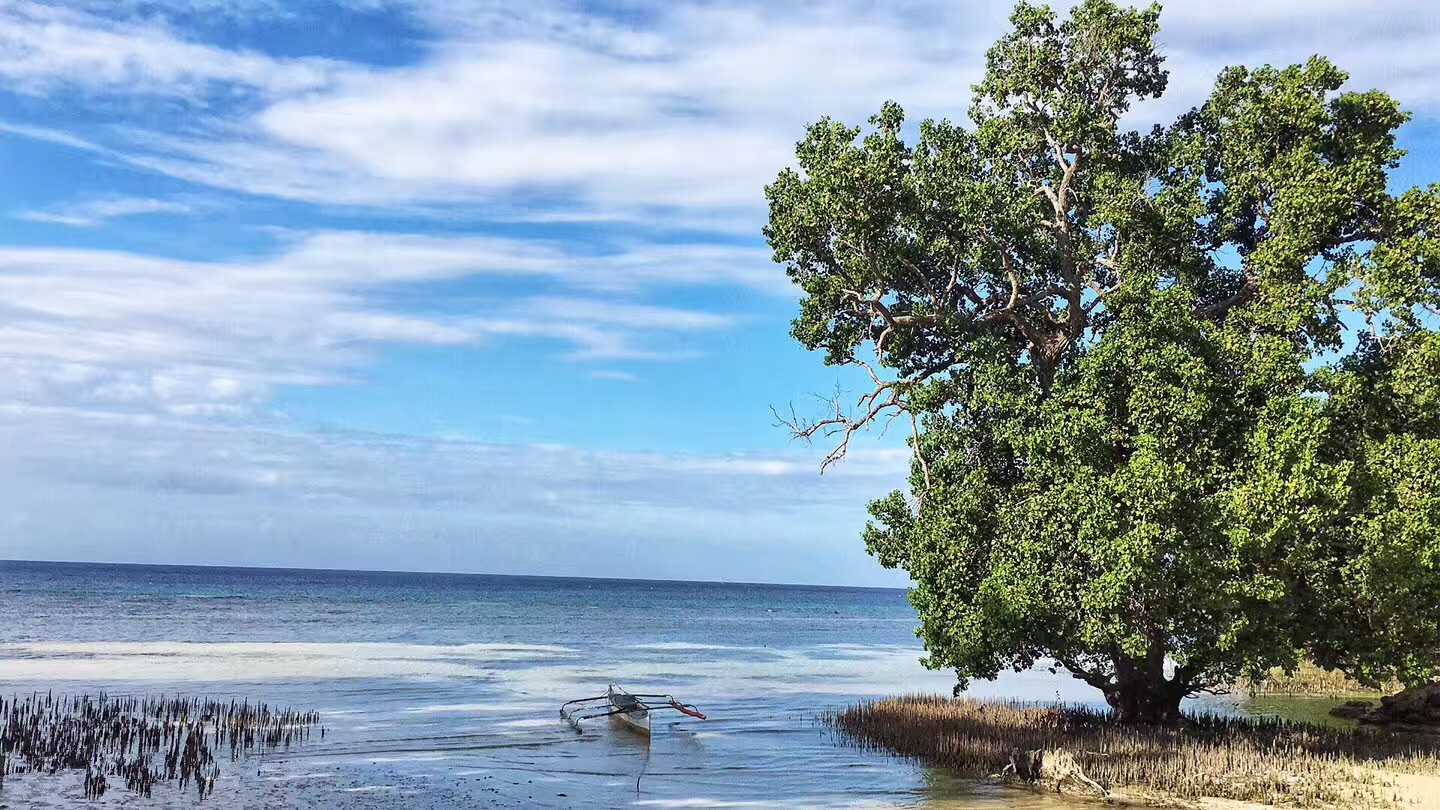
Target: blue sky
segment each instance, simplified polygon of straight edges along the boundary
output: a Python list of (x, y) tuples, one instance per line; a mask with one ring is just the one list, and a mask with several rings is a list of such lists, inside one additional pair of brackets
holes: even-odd
[[(962, 117), (989, 43), (1003, 31), (1008, 2), (499, 2), (495, 0), (70, 0), (0, 5), (0, 428), (0, 557), (440, 570), (903, 585), (862, 552), (863, 503), (904, 483), (902, 435), (867, 437), (843, 465), (818, 475), (819, 452), (792, 444), (769, 411), (857, 381), (822, 366), (786, 336), (796, 297), (760, 239), (764, 185), (787, 163), (805, 125), (826, 114), (859, 123), (891, 97), (916, 116)], [(1439, 179), (1435, 118), (1440, 105), (1440, 16), (1415, 3), (1377, 3), (1360, 13), (1339, 0), (1169, 3), (1161, 20), (1172, 90), (1134, 112), (1134, 124), (1167, 120), (1198, 101), (1224, 64), (1290, 63), (1323, 52), (1352, 73), (1352, 87), (1388, 89), (1416, 114), (1400, 186)]]

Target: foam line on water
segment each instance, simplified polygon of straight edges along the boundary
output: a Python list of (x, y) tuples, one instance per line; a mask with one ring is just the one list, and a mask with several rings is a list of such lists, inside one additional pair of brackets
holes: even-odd
[(464, 657), (482, 654), (495, 658), (508, 657), (515, 660), (576, 654), (578, 650), (560, 645), (513, 643), (475, 643), (452, 645), (430, 645), (389, 642), (120, 642), (96, 641), (92, 642), (24, 642), (0, 644), (0, 652), (14, 651), (48, 655), (73, 653), (84, 654), (172, 655), (179, 654), (202, 654), (223, 655), (233, 653), (261, 654), (275, 652), (286, 655), (321, 654), (334, 654), (338, 651), (390, 656), (421, 655)]
[(655, 642), (628, 645), (627, 649), (664, 651), (681, 650), (705, 650), (728, 651), (763, 650), (768, 648), (751, 646), (742, 646), (688, 642)]
[[(559, 665), (544, 663), (496, 672), (499, 684), (521, 694), (590, 694), (610, 682), (621, 683), (633, 691), (667, 691), (696, 702), (709, 698), (737, 699), (798, 694), (879, 695), (913, 692), (948, 694), (955, 681), (952, 672), (925, 670), (918, 661), (922, 653), (918, 648), (888, 645), (820, 645), (798, 648), (770, 648), (771, 658), (764, 661), (747, 661), (743, 669), (726, 660), (687, 660), (682, 656), (661, 660), (605, 662), (577, 661)], [(1004, 673), (996, 683), (972, 682), (971, 694), (979, 697), (1002, 696), (1033, 700), (1079, 700), (1093, 699), (1093, 690), (1076, 680), (1041, 670), (1029, 670), (1019, 673)]]
[(177, 682), (182, 681), (262, 681), (292, 679), (405, 678), (491, 678), (495, 672), (490, 665), (508, 662), (555, 661), (572, 657), (574, 650), (554, 645), (503, 644), (427, 645), (376, 642), (354, 643), (324, 643), (70, 642), (0, 644), (0, 681), (44, 681), (48, 680)]
[(539, 703), (497, 703), (442, 704), (412, 707), (404, 710), (408, 713), (483, 713), (526, 712), (547, 709), (551, 704)]

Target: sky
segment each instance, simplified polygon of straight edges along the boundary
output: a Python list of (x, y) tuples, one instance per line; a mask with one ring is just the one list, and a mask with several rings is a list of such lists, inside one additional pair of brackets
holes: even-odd
[[(865, 503), (903, 485), (908, 462), (901, 432), (865, 437), (841, 465), (819, 474), (824, 448), (797, 446), (771, 413), (857, 383), (787, 337), (798, 297), (763, 243), (764, 187), (791, 159), (806, 125), (826, 115), (859, 124), (891, 98), (919, 117), (963, 118), (988, 45), (1005, 31), (1009, 2), (798, 0), (794, 2), (401, 0), (0, 0), (0, 558), (443, 571), (878, 585), (905, 584), (864, 554)], [(1416, 2), (1186, 0), (1165, 6), (1160, 40), (1172, 76), (1166, 97), (1137, 107), (1129, 124), (1164, 122), (1201, 101), (1224, 65), (1289, 64), (1322, 52), (1352, 74), (1351, 89), (1387, 89), (1416, 115), (1401, 134), (1411, 154), (1395, 178), (1397, 188), (1440, 180), (1440, 14)]]

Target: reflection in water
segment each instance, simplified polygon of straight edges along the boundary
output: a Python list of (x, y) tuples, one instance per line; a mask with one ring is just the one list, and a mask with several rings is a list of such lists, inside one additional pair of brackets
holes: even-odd
[(980, 784), (959, 778), (943, 770), (924, 769), (924, 785), (919, 792), (915, 807), (955, 810), (975, 808), (1017, 808), (1035, 810), (1053, 810), (1060, 808), (1075, 810), (1076, 804), (1044, 791), (1027, 791), (1008, 786)]
[[(1330, 710), (1353, 698), (1322, 697), (1298, 695), (1235, 695), (1216, 699), (1210, 703), (1218, 711), (1226, 711), (1252, 716), (1275, 717), (1300, 722), (1337, 728), (1352, 728), (1357, 725), (1357, 721), (1335, 717), (1329, 714)], [(1378, 701), (1378, 695), (1367, 698), (1373, 702)]]

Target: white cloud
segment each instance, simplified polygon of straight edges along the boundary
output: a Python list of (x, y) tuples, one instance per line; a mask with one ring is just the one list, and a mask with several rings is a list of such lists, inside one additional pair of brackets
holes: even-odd
[(103, 17), (37, 3), (8, 4), (0, 14), (0, 76), (10, 81), (10, 89), (40, 95), (58, 87), (74, 87), (89, 91), (123, 95), (133, 93), (201, 97), (219, 85), (247, 88), (267, 96), (285, 96), (312, 90), (329, 83), (341, 65), (321, 58), (278, 59), (260, 53), (239, 51), (188, 41), (159, 26), (112, 21)]
[(309, 275), (351, 279), (370, 284), (446, 279), (481, 273), (561, 279), (570, 285), (593, 290), (633, 290), (645, 285), (735, 285), (788, 294), (790, 284), (763, 247), (710, 244), (675, 244), (629, 243), (609, 253), (579, 254), (557, 240), (472, 236), (444, 236), (345, 231), (310, 233), (290, 251), (288, 265), (300, 267)]
[(863, 118), (892, 93), (934, 107), (976, 76), (977, 51), (962, 62), (885, 17), (797, 19), (750, 10), (681, 9), (663, 17), (661, 30), (598, 43), (593, 31), (575, 26), (505, 31), (517, 39), (444, 42), (419, 66), (378, 74), (341, 75), (330, 90), (277, 101), (252, 118), (253, 129), (243, 138), (145, 137), (161, 148), (134, 156), (144, 165), (198, 182), (319, 202), (368, 203), (488, 199), (532, 192), (561, 195), (579, 210), (639, 219), (655, 211), (705, 211), (712, 222), (732, 222), (734, 210), (754, 211), (763, 203), (761, 187), (787, 161), (803, 123), (828, 113)]
[[(625, 574), (639, 553), (668, 559), (663, 575), (696, 575), (686, 564), (704, 556), (739, 568), (701, 574), (742, 579), (755, 557), (730, 553), (733, 543), (751, 543), (777, 560), (774, 577), (813, 580), (817, 555), (844, 554), (855, 571), (873, 571), (854, 538), (863, 501), (901, 482), (905, 453), (858, 454), (822, 480), (809, 453), (679, 456), (270, 430), (259, 422), (275, 386), (345, 384), (364, 374), (371, 346), (396, 343), (467, 347), (522, 340), (599, 367), (576, 369), (599, 379), (634, 380), (608, 362), (683, 358), (682, 337), (735, 325), (735, 315), (664, 304), (678, 284), (790, 295), (790, 286), (758, 241), (763, 188), (790, 159), (805, 125), (827, 114), (857, 124), (893, 97), (915, 116), (963, 117), (986, 47), (1005, 30), (1010, 0), (965, 3), (804, 0), (793, 3), (624, 3), (622, 11), (562, 0), (346, 0), (353, 8), (411, 15), (431, 35), (398, 66), (382, 67), (318, 55), (300, 58), (207, 41), (185, 21), (199, 14), (245, 20), (258, 38), (270, 21), (319, 8), (271, 0), (71, 0), (67, 3), (0, 3), (0, 77), (13, 97), (0, 131), (80, 150), (99, 162), (159, 172), (196, 184), (389, 216), (412, 213), (509, 223), (526, 220), (547, 237), (445, 236), (335, 230), (285, 233), (275, 254), (198, 262), (98, 249), (0, 247), (0, 514), (9, 556), (365, 566)], [(1135, 114), (1159, 120), (1201, 100), (1222, 65), (1296, 62), (1322, 52), (1353, 73), (1355, 88), (1382, 87), (1431, 118), (1440, 110), (1440, 16), (1413, 2), (1187, 0), (1167, 4), (1161, 37), (1173, 79), (1169, 98)], [(97, 197), (25, 215), (78, 226), (146, 212), (184, 214), (185, 200)], [(746, 245), (680, 242), (685, 230), (747, 233)], [(622, 226), (574, 242), (558, 238), (584, 223)], [(333, 209), (310, 208), (303, 221), (322, 221)], [(445, 300), (423, 294), (446, 284)]]
[[(0, 470), (0, 511), (23, 530), (8, 535), (2, 556), (288, 565), (420, 568), (506, 572), (807, 581), (899, 581), (872, 566), (857, 538), (866, 501), (900, 484), (906, 471), (903, 453), (862, 451), (832, 474), (817, 476), (818, 456), (805, 452), (705, 455), (601, 452), (561, 446), (507, 445), (360, 434), (309, 434), (256, 427), (223, 426), (170, 417), (0, 405), (0, 438), (8, 458)], [(763, 574), (753, 565), (757, 553), (768, 559)], [(648, 561), (644, 571), (632, 568), (637, 558)]]
[(1254, 2), (1223, 0), (1217, 3), (1196, 1), (1164, 4), (1160, 39), (1172, 80), (1165, 98), (1145, 108), (1145, 116), (1163, 120), (1204, 100), (1220, 70), (1234, 64), (1249, 66), (1302, 64), (1313, 55), (1324, 55), (1351, 75), (1347, 90), (1382, 89), (1425, 118), (1440, 114), (1440, 87), (1432, 79), (1440, 67), (1440, 18), (1425, 4), (1389, 0), (1361, 5), (1341, 0)]
[(49, 127), (32, 126), (11, 122), (0, 121), (0, 131), (22, 137), (67, 147), (81, 151), (99, 154), (111, 154), (118, 158), (120, 153), (113, 153), (104, 146), (63, 131)]
[[(916, 3), (900, 6), (833, 0), (786, 5), (684, 3), (636, 6), (624, 22), (562, 2), (504, 8), (466, 0), (376, 3), (415, 14), (436, 36), (417, 63), (389, 70), (313, 60), (298, 62), (186, 42), (163, 30), (51, 12), (10, 13), (7, 25), (18, 48), (0, 62), (0, 72), (24, 82), (73, 81), (124, 92), (193, 92), (196, 83), (227, 82), (260, 89), (273, 101), (216, 119), (197, 119), (179, 132), (144, 132), (123, 147), (133, 163), (199, 183), (308, 201), (359, 205), (509, 203), (535, 196), (561, 202), (542, 216), (622, 218), (662, 227), (679, 224), (754, 232), (760, 224), (761, 188), (787, 162), (804, 125), (826, 114), (859, 123), (890, 97), (919, 115), (962, 117), (989, 43), (1004, 30), (1009, 0), (967, 4)], [(1216, 72), (1227, 63), (1297, 62), (1319, 51), (1353, 72), (1358, 87), (1381, 86), (1425, 112), (1440, 109), (1440, 94), (1431, 78), (1440, 67), (1440, 19), (1418, 4), (1387, 1), (1360, 10), (1338, 0), (1306, 3), (1193, 2), (1169, 3), (1162, 17), (1162, 39), (1174, 81), (1168, 99), (1136, 115), (1163, 118), (1202, 99)], [(58, 25), (53, 37), (28, 36)]]
[(26, 211), (19, 214), (20, 218), (32, 221), (83, 227), (98, 225), (116, 218), (159, 213), (187, 213), (196, 209), (192, 203), (173, 200), (133, 197), (103, 196), (66, 204), (50, 209)]
[[(547, 339), (569, 346), (569, 357), (580, 360), (665, 359), (688, 355), (649, 345), (656, 334), (720, 329), (732, 323), (728, 315), (637, 302), (638, 287), (662, 280), (648, 272), (649, 261), (624, 251), (605, 256), (570, 253), (560, 246), (482, 237), (424, 237), (370, 233), (329, 232), (299, 236), (274, 256), (217, 262), (186, 261), (110, 251), (44, 248), (0, 248), (0, 397), (31, 403), (86, 403), (131, 409), (160, 407), (174, 412), (242, 413), (266, 401), (273, 385), (343, 383), (365, 365), (367, 346), (385, 343), (469, 345), (516, 337)], [(455, 304), (456, 312), (423, 312), (389, 297), (406, 286), (498, 274), (527, 276), (589, 295), (512, 295), (504, 299), (482, 292)], [(713, 283), (713, 279), (677, 271), (671, 283)]]
[(572, 343), (577, 347), (568, 357), (577, 360), (649, 360), (682, 359), (696, 356), (693, 352), (648, 349), (635, 346), (629, 338), (630, 331), (673, 331), (688, 332), (717, 329), (730, 325), (733, 318), (711, 313), (598, 299), (538, 297), (505, 305), (505, 315), (477, 322), (473, 325), (484, 334), (554, 338)]
[[(278, 0), (58, 0), (73, 9), (122, 17), (152, 18), (156, 16), (169, 16), (202, 14), (249, 18), (286, 16), (287, 5)], [(300, 4), (290, 3), (292, 8)]]
[(594, 299), (536, 298), (527, 302), (520, 308), (524, 318), (569, 323), (584, 323), (630, 327), (688, 331), (720, 328), (731, 324), (732, 318), (717, 314)]
[(625, 371), (612, 369), (598, 369), (590, 372), (589, 376), (594, 379), (598, 379), (625, 382), (637, 382), (640, 380), (639, 376), (633, 373)]

